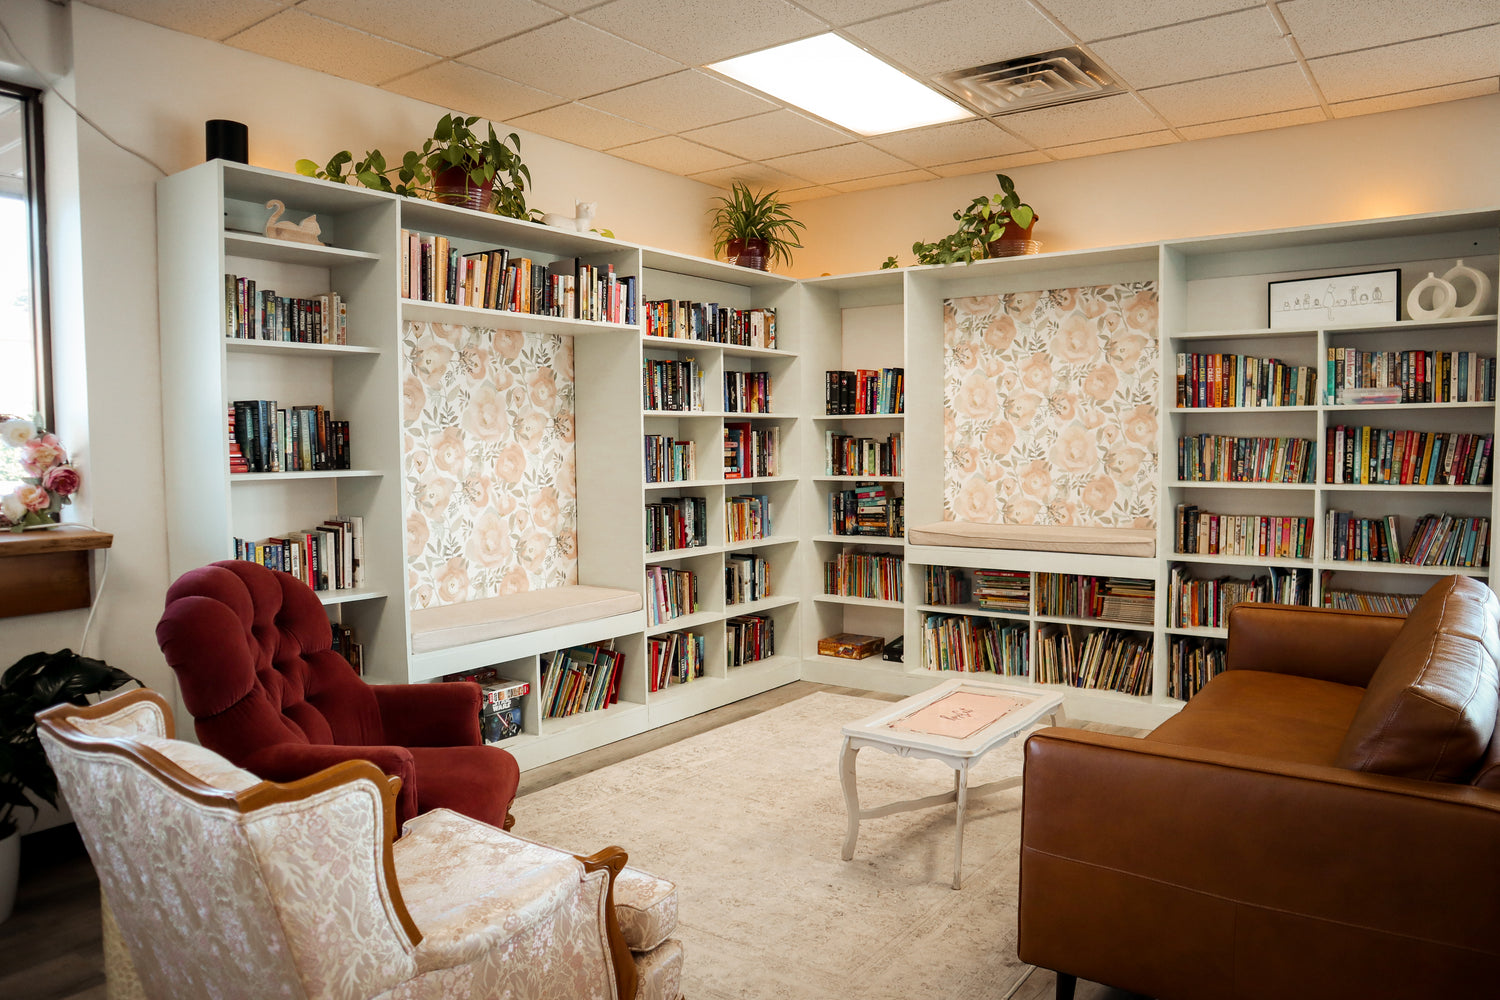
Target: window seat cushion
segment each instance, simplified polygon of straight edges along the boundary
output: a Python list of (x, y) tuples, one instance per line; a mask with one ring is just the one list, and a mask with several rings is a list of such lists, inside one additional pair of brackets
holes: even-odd
[(577, 585), (524, 592), (486, 599), (411, 611), (411, 652), (416, 654), (429, 652), (640, 611), (643, 605), (640, 591)]
[(1123, 528), (1063, 525), (999, 524), (944, 521), (908, 529), (908, 542), (922, 545), (1081, 553), (1109, 555), (1151, 557), (1155, 556), (1156, 534), (1155, 528)]

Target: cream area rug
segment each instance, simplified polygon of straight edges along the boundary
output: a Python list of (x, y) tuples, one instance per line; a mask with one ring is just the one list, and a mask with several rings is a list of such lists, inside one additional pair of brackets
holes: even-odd
[[(838, 775), (842, 725), (877, 712), (887, 702), (818, 692), (746, 719), (524, 796), (515, 806), (518, 834), (584, 854), (614, 843), (628, 850), (631, 864), (677, 883), (680, 901), (679, 937), (685, 946), (684, 993), (691, 1000), (724, 1000), (728, 998), (958, 1000), (1004, 997), (1026, 972), (1015, 954), (1020, 788), (971, 798), (966, 816), (963, 889), (951, 889), (954, 837), (954, 809), (950, 805), (863, 821), (853, 861), (840, 860), (847, 815)], [(953, 770), (937, 762), (908, 759), (866, 748), (858, 756), (858, 787), (863, 808), (945, 791), (953, 785)], [(970, 776), (970, 786), (1021, 772), (1023, 735), (987, 755)]]

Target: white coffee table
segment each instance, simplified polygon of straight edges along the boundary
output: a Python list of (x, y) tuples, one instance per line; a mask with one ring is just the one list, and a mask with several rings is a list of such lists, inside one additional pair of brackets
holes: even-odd
[[(861, 820), (950, 803), (957, 804), (953, 889), (960, 889), (965, 805), (970, 793), (977, 795), (1017, 787), (1023, 779), (1019, 775), (968, 788), (968, 772), (984, 755), (1047, 715), (1053, 725), (1065, 724), (1060, 692), (1012, 687), (956, 678), (944, 682), (924, 692), (892, 704), (875, 715), (843, 727), (840, 775), (848, 813), (848, 828), (841, 855), (845, 861), (852, 859)], [(913, 800), (904, 800), (869, 809), (860, 809), (856, 784), (856, 754), (867, 746), (900, 756), (940, 760), (955, 770), (954, 790)], [(958, 691), (1003, 695), (1026, 703), (965, 739), (892, 729), (890, 724)]]

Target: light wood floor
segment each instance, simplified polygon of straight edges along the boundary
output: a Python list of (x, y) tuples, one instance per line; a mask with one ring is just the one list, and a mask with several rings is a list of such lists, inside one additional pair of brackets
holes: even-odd
[[(14, 915), (0, 926), (0, 997), (9, 1000), (101, 1000), (105, 999), (97, 877), (71, 824), (23, 837), (21, 878)], [(795, 682), (754, 697), (595, 750), (523, 772), (519, 792), (521, 796), (755, 714), (818, 691), (896, 701), (900, 696), (804, 682)], [(1014, 996), (1013, 1000), (1045, 1000), (1052, 997), (1055, 983), (1052, 973), (1037, 969)], [(1076, 1000), (1132, 1000), (1134, 995), (1080, 981)], [(525, 833), (524, 801), (517, 804), (517, 832)], [(1112, 732), (1135, 733), (1114, 727), (1088, 726)]]

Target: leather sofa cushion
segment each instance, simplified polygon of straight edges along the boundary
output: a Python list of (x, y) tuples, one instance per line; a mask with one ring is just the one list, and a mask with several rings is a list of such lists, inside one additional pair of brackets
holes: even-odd
[(1438, 582), (1420, 599), (1375, 672), (1336, 759), (1337, 766), (1394, 776), (1445, 782), (1468, 782), (1475, 774), (1493, 736), (1500, 699), (1500, 599), (1485, 585), (1469, 577), (1453, 576)]
[(1147, 738), (1154, 741), (1243, 754), (1282, 761), (1327, 765), (1332, 764), (1364, 693), (1362, 688), (1294, 675), (1244, 669), (1227, 671), (1211, 679), (1181, 712), (1158, 727)]
[[(1490, 790), (1500, 791), (1500, 739), (1492, 738), (1490, 746), (1472, 782), (1474, 786)], [(1497, 722), (1497, 730), (1500, 730), (1500, 722)]]

